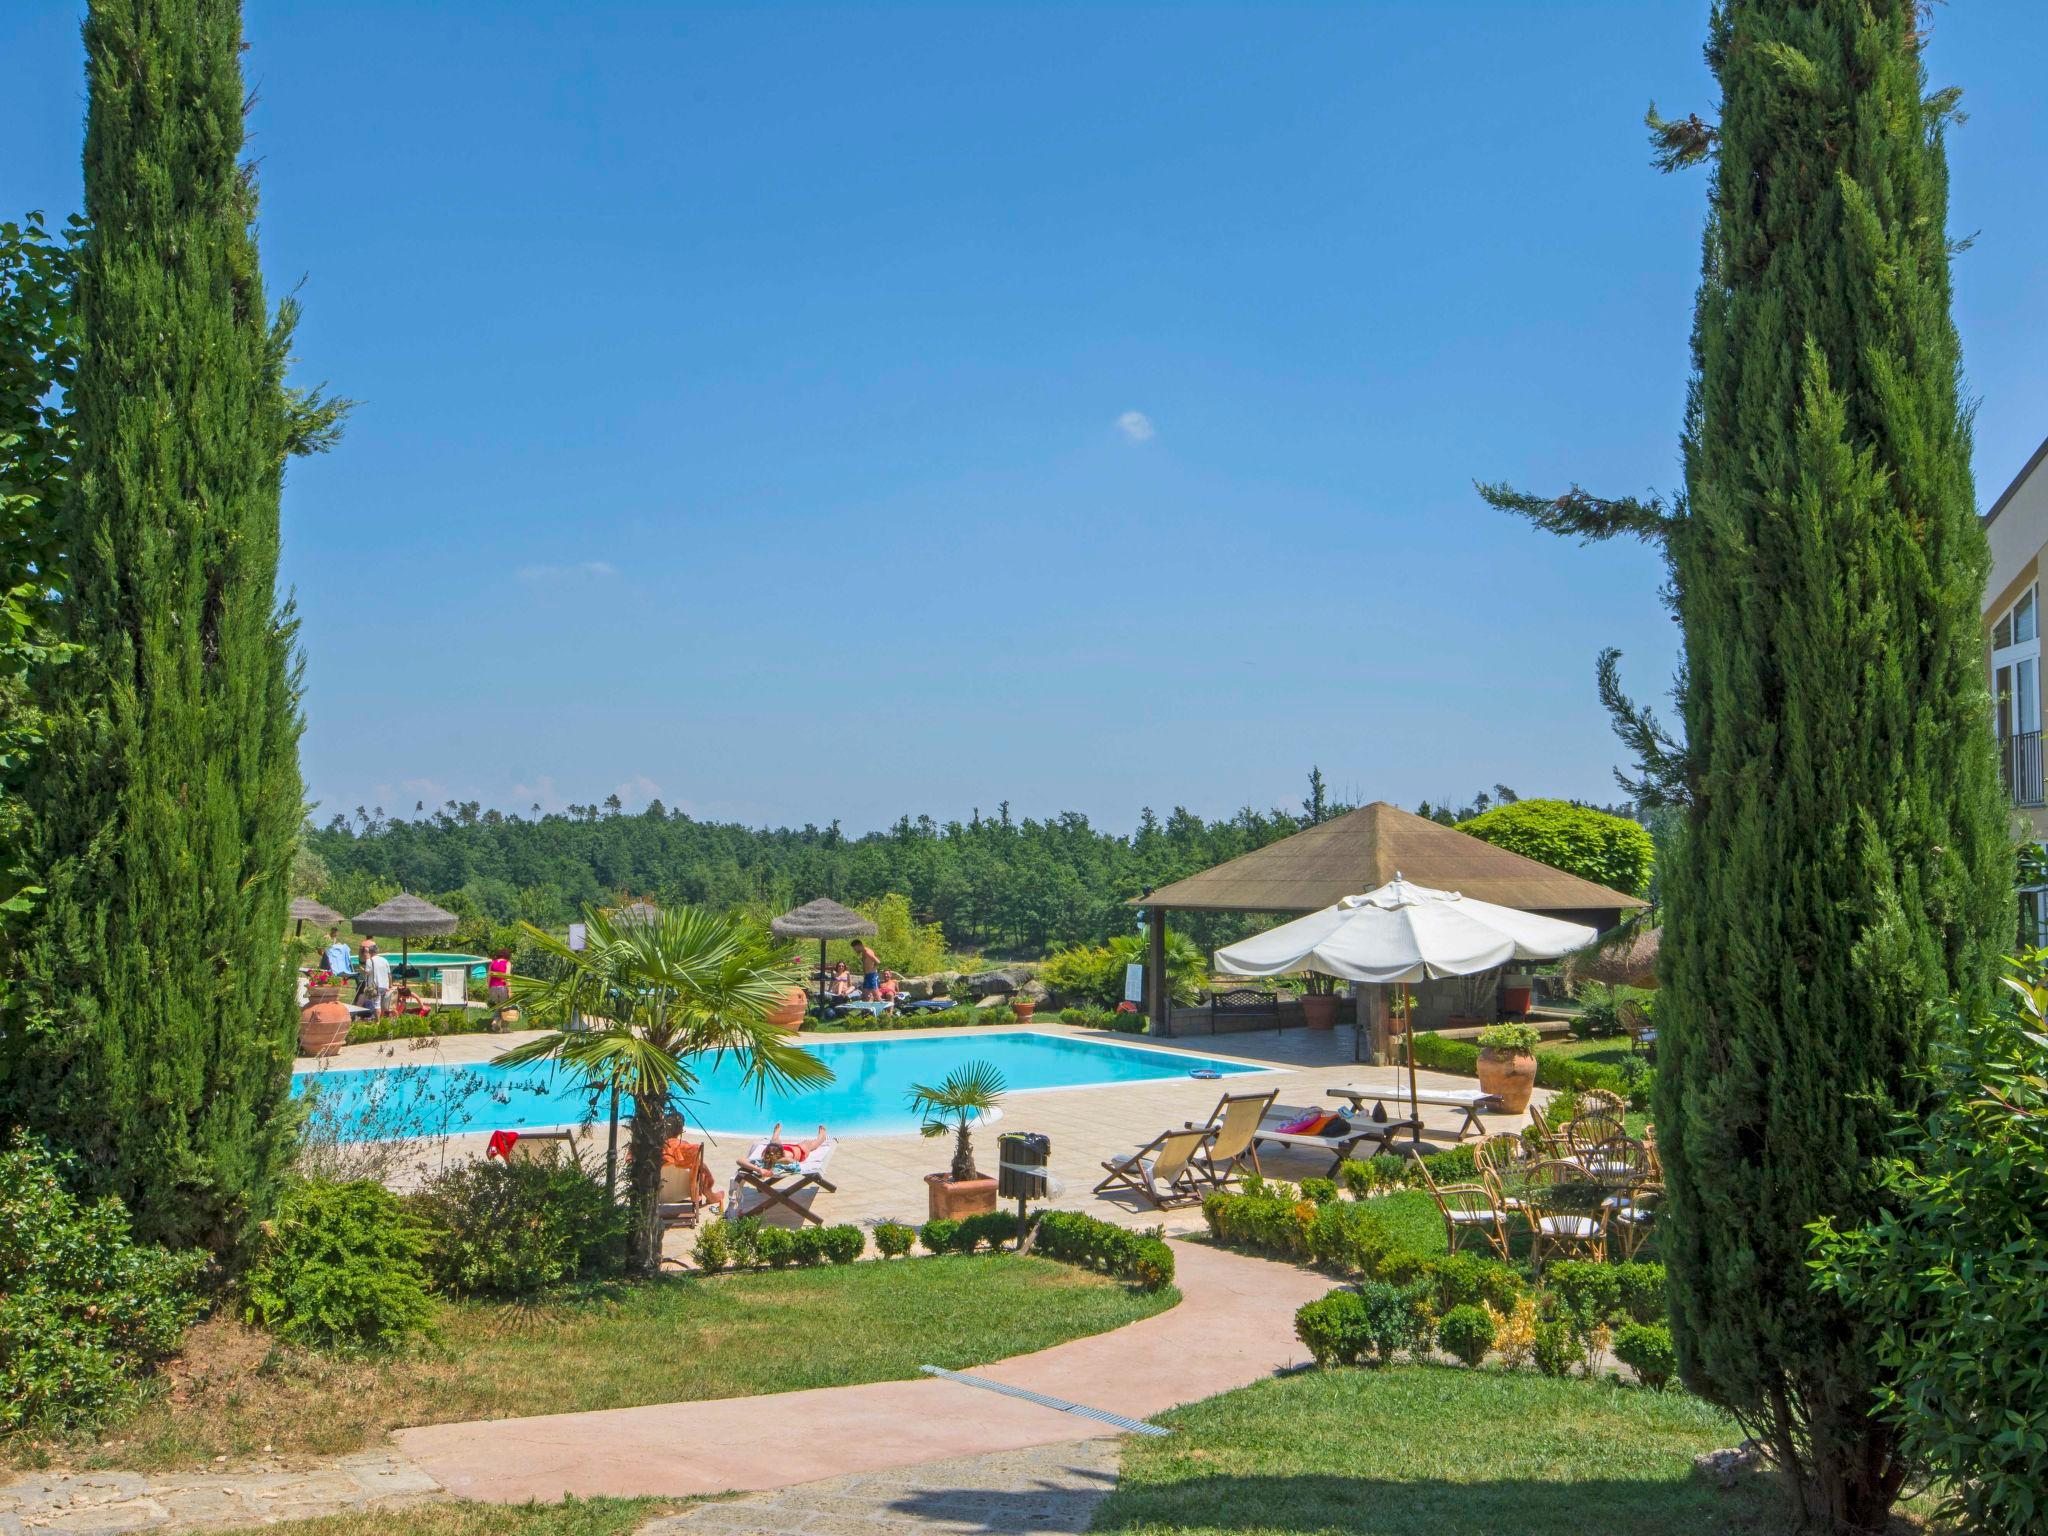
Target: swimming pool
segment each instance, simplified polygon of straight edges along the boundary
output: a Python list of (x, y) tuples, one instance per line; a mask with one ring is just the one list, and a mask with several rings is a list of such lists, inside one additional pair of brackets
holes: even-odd
[[(468, 966), (472, 980), (484, 981), (486, 957), (459, 953), (415, 950), (410, 951), (409, 964), (428, 980), (437, 980), (439, 970), (444, 967)], [(406, 958), (398, 944), (385, 946), (380, 944), (380, 951), (390, 962), (395, 977), (400, 972), (402, 960)]]
[[(1250, 1064), (1110, 1042), (1020, 1031), (992, 1031), (983, 1035), (804, 1043), (804, 1048), (834, 1069), (833, 1082), (792, 1092), (771, 1092), (761, 1101), (742, 1083), (736, 1061), (700, 1058), (697, 1091), (683, 1106), (691, 1126), (745, 1137), (763, 1132), (776, 1120), (807, 1135), (819, 1122), (845, 1134), (891, 1134), (917, 1129), (907, 1101), (913, 1083), (934, 1083), (965, 1062), (986, 1059), (1001, 1068), (1011, 1092), (1184, 1078), (1197, 1068), (1228, 1077), (1265, 1070)], [(568, 1075), (548, 1065), (513, 1068), (487, 1065), (341, 1069), (294, 1074), (293, 1093), (302, 1096), (317, 1082), (316, 1115), (343, 1141), (577, 1124), (605, 1113), (606, 1105)]]

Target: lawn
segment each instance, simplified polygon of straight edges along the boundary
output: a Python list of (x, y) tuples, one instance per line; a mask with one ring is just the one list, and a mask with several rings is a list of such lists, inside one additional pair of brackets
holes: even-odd
[(196, 1463), (220, 1456), (331, 1454), (350, 1451), (389, 1427), (749, 1395), (913, 1377), (924, 1363), (961, 1369), (1115, 1328), (1165, 1309), (1178, 1293), (1147, 1295), (1066, 1265), (1031, 1257), (983, 1254), (666, 1280), (526, 1307), (469, 1302), (443, 1305), (434, 1345), (398, 1358), (352, 1358), (283, 1350), (264, 1335), (220, 1317), (199, 1326), (165, 1376), (168, 1391), (98, 1443), (46, 1448), (67, 1463), (138, 1470)]
[(1127, 1441), (1122, 1480), (1096, 1514), (1094, 1531), (1140, 1533), (1343, 1533), (1348, 1536), (1579, 1536), (1585, 1532), (1760, 1533), (1783, 1528), (1774, 1494), (1767, 1486), (1720, 1492), (1691, 1476), (1692, 1456), (1744, 1438), (1734, 1421), (1692, 1396), (1533, 1375), (1420, 1365), (1384, 1369), (1316, 1371), (1260, 1383), (1174, 1411), (1164, 1419), (1176, 1432), (1167, 1438)]
[(270, 1536), (626, 1536), (677, 1505), (660, 1501), (602, 1498), (554, 1504), (498, 1505), (464, 1502), (445, 1502), (281, 1522), (263, 1527)]

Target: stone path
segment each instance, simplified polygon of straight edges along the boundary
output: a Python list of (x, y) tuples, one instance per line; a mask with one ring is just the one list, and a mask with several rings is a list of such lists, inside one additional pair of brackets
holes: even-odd
[(122, 1472), (58, 1472), (30, 1475), (0, 1487), (0, 1536), (27, 1536), (47, 1532), (78, 1536), (126, 1536), (130, 1533), (169, 1533), (272, 1522), (446, 1496), (438, 1483), (401, 1454), (385, 1449), (342, 1457), (312, 1469), (289, 1469), (275, 1463), (256, 1463), (237, 1468), (151, 1475)]
[[(950, 1381), (924, 1378), (763, 1396), (414, 1428), (396, 1433), (397, 1447), (456, 1497), (492, 1502), (553, 1501), (567, 1494), (674, 1497), (769, 1490), (959, 1458), (1114, 1436), (1116, 1428), (1057, 1409)], [(1120, 1329), (974, 1369), (975, 1376), (1138, 1419), (1269, 1376), (1307, 1358), (1293, 1333), (1294, 1310), (1330, 1289), (1328, 1279), (1285, 1265), (1198, 1245), (1175, 1243), (1183, 1301), (1171, 1310)]]
[(734, 1499), (703, 1503), (643, 1526), (635, 1536), (854, 1536), (858, 1533), (931, 1533), (935, 1536), (1030, 1536), (1087, 1531), (1094, 1509), (1116, 1482), (1119, 1442), (1100, 1439), (929, 1463), (882, 1473), (862, 1473)]

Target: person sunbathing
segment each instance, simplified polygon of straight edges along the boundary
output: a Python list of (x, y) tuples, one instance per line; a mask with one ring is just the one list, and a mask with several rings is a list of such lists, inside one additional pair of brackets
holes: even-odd
[(854, 984), (846, 962), (842, 961), (836, 964), (829, 978), (827, 987), (828, 995), (839, 998), (847, 998), (853, 996)]
[(783, 1141), (781, 1124), (777, 1121), (765, 1141), (759, 1162), (750, 1166), (761, 1172), (783, 1165), (800, 1166), (829, 1139), (826, 1125), (820, 1124), (815, 1138), (805, 1140)]

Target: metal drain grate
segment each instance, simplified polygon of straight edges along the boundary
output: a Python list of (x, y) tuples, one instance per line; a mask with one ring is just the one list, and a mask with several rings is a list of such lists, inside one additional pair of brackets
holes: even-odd
[(920, 1369), (928, 1375), (1030, 1402), (1043, 1407), (1073, 1414), (1112, 1426), (1127, 1432), (1160, 1436), (1170, 1435), (1169, 1429), (1108, 1411), (1056, 1398), (1015, 1386), (925, 1364)]

